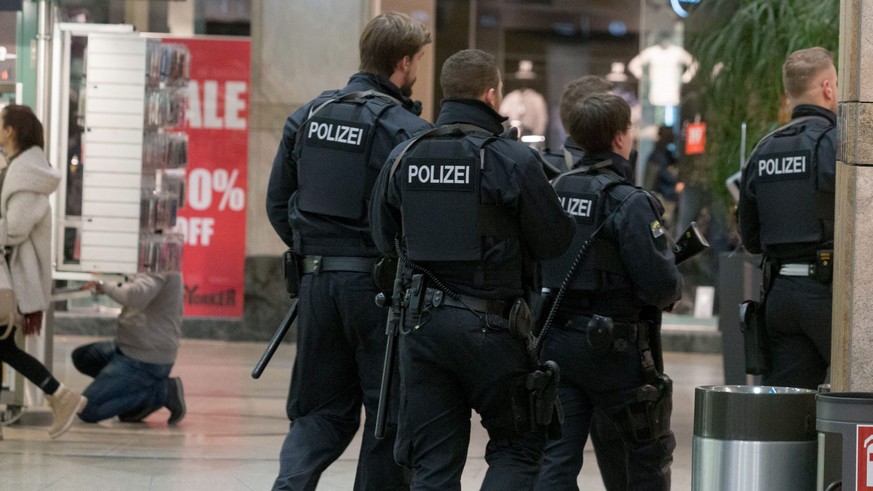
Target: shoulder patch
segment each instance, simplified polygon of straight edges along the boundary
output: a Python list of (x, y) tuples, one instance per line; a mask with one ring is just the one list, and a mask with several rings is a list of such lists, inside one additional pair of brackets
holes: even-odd
[(668, 244), (666, 235), (662, 225), (659, 220), (654, 220), (650, 225), (650, 230), (657, 250), (662, 251), (666, 249)]

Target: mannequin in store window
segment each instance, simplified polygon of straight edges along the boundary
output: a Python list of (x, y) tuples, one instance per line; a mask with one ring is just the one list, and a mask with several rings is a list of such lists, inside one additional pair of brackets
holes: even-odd
[(528, 81), (536, 79), (536, 74), (533, 70), (533, 62), (529, 60), (522, 60), (519, 64), (519, 68), (515, 75), (515, 79), (519, 81), (522, 87), (512, 90), (504, 96), (498, 112), (502, 115), (508, 117), (510, 126), (518, 128), (520, 136), (527, 135), (545, 135), (548, 123), (548, 110), (546, 101), (542, 94), (532, 88), (526, 86)]
[(659, 118), (659, 123), (663, 123), (667, 114), (671, 114), (679, 104), (682, 84), (690, 82), (697, 70), (697, 63), (693, 58), (691, 54), (681, 47), (674, 44), (667, 33), (661, 33), (656, 44), (644, 49), (628, 63), (627, 70), (639, 80), (643, 80), (647, 75), (648, 87), (647, 99), (649, 103), (664, 112)]

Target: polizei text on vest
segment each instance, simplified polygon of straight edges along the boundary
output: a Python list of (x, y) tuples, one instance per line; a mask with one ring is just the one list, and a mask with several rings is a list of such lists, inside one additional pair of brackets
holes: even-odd
[(463, 165), (409, 165), (408, 170), (408, 182), (412, 183), (415, 178), (421, 183), (432, 184), (469, 184), (470, 180), (470, 167)]
[(314, 121), (309, 126), (308, 138), (312, 139), (314, 137), (320, 140), (355, 145), (361, 145), (364, 131), (360, 128), (331, 123), (326, 123)]
[(759, 176), (773, 176), (787, 174), (798, 174), (805, 173), (807, 168), (806, 156), (795, 156), (785, 156), (773, 158), (763, 158), (758, 160)]

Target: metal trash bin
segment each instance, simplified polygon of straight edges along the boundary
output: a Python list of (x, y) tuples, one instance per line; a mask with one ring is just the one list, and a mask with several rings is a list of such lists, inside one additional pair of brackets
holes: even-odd
[(720, 385), (696, 387), (695, 393), (693, 447), (692, 452), (692, 491), (814, 491), (816, 480), (817, 436), (815, 428), (816, 391), (803, 389), (765, 386)]
[(818, 394), (817, 401), (818, 458), (817, 473), (817, 490), (822, 491), (866, 489), (873, 488), (873, 393), (855, 392)]

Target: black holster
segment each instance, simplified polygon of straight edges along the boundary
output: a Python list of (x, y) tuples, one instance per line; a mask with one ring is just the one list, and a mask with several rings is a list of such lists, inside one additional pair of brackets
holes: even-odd
[(378, 290), (383, 293), (386, 297), (390, 298), (392, 294), (399, 260), (396, 256), (381, 256), (376, 262), (373, 267), (372, 273), (373, 281)]
[(626, 403), (604, 409), (610, 416), (618, 427), (624, 441), (631, 442), (643, 442), (650, 441), (667, 436), (670, 432), (670, 420), (672, 412), (672, 380), (662, 373), (653, 383), (644, 385), (634, 390), (632, 399)]
[(740, 304), (740, 327), (743, 334), (745, 366), (745, 373), (753, 375), (763, 375), (768, 373), (770, 368), (770, 358), (769, 341), (767, 336), (765, 314), (765, 303), (748, 300)]
[(546, 429), (550, 439), (559, 439), (561, 435), (561, 425), (563, 421), (563, 413), (558, 396), (558, 385), (560, 378), (560, 369), (555, 361), (546, 361), (535, 370), (527, 375), (525, 381), (525, 387), (528, 399), (528, 410), (531, 432), (537, 432)]
[(780, 267), (778, 261), (764, 257), (762, 264), (762, 280), (760, 294), (760, 301), (748, 300), (741, 303), (739, 315), (740, 319), (740, 328), (743, 334), (744, 345), (745, 373), (753, 375), (763, 375), (768, 373), (770, 368), (770, 355), (769, 340), (766, 327), (766, 301)]
[(291, 298), (296, 298), (299, 296), (300, 284), (300, 257), (292, 249), (288, 249), (284, 254), (283, 263), (286, 286), (286, 290), (290, 297)]

